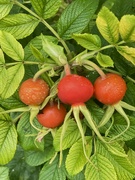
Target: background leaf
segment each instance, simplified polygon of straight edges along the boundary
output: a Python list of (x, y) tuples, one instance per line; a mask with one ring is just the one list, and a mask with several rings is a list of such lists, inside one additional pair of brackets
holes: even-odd
[(11, 0), (0, 0), (0, 19), (4, 18), (7, 14), (8, 15), (13, 6), (13, 4), (9, 1)]
[(49, 180), (61, 180), (59, 179), (64, 180), (66, 180), (66, 176), (64, 171), (63, 164), (60, 168), (59, 165), (59, 160), (58, 156), (57, 156), (54, 161), (50, 164), (49, 163), (49, 162), (45, 164), (40, 172), (39, 179), (40, 180), (46, 180), (44, 179)]
[[(112, 138), (113, 135), (113, 137), (119, 134), (120, 133), (121, 133), (125, 130), (127, 125), (124, 118), (119, 114), (115, 114), (114, 118), (115, 122), (115, 123), (111, 129), (109, 134)], [(119, 138), (124, 141), (128, 141), (134, 138), (135, 138), (135, 125), (134, 121), (135, 123), (135, 118), (132, 116), (128, 116), (131, 124), (129, 129)]]
[(7, 70), (8, 80), (7, 78), (7, 83), (4, 90), (1, 95), (1, 97), (5, 99), (10, 97), (10, 96), (14, 94), (17, 89), (19, 85), (22, 80), (22, 79), (24, 76), (24, 68), (23, 64), (18, 64), (14, 66), (13, 66), (8, 69)]
[(2, 49), (8, 56), (17, 61), (20, 61), (24, 59), (24, 51), (22, 45), (17, 41), (16, 40), (13, 35), (12, 35), (9, 33), (2, 31), (0, 31), (0, 44)]
[(33, 7), (36, 12), (39, 16), (45, 18), (43, 19), (47, 19), (55, 15), (59, 8), (62, 3), (62, 1), (60, 0), (55, 1), (57, 0), (30, 0)]
[(102, 179), (106, 180), (110, 179), (111, 180), (117, 180), (117, 176), (114, 168), (110, 161), (105, 157), (97, 153), (95, 154), (91, 157), (91, 159), (92, 163), (88, 163), (86, 167), (85, 174), (86, 180), (91, 180), (89, 179), (96, 180), (102, 180)]
[(115, 15), (110, 11), (109, 10), (108, 8), (104, 7), (103, 7), (99, 13), (97, 18), (96, 20), (96, 24), (100, 33), (101, 33), (105, 40), (111, 44), (114, 44), (118, 42), (119, 38), (119, 21)]
[(1, 30), (11, 33), (16, 39), (20, 39), (24, 38), (28, 36), (34, 31), (37, 26), (39, 22), (37, 19), (30, 15), (21, 13), (17, 13), (19, 14), (15, 14), (9, 15), (4, 18), (0, 21), (0, 30)]
[(22, 100), (19, 99), (19, 97), (18, 93), (16, 93), (10, 97), (6, 99), (2, 99), (0, 96), (0, 103), (3, 108), (7, 110), (12, 109), (10, 108), (14, 109), (22, 107), (24, 107), (24, 103), (20, 101)]
[(25, 161), (24, 152), (22, 148), (18, 144), (17, 149), (14, 157), (7, 165), (7, 166), (9, 169), (9, 174), (10, 180), (22, 180), (20, 179), (27, 180), (37, 180), (39, 176), (40, 167), (33, 167), (28, 165)]
[(38, 166), (48, 161), (53, 157), (54, 157), (55, 153), (54, 147), (53, 147), (52, 143), (53, 139), (51, 135), (52, 134), (47, 134), (42, 141), (43, 141), (42, 143), (44, 144), (44, 148), (41, 152), (41, 150), (25, 151), (25, 157), (26, 163), (27, 163), (31, 166)]
[[(114, 2), (112, 8), (111, 9), (119, 19), (124, 15), (127, 14), (134, 14), (134, 0), (129, 0), (131, 1), (127, 0), (122, 0), (116, 1), (118, 0), (111, 0)], [(110, 0), (109, 1), (110, 3)]]
[(83, 47), (89, 50), (96, 50), (100, 48), (101, 46), (101, 41), (98, 35), (88, 34), (89, 33), (85, 33), (83, 34), (73, 34), (73, 39), (75, 39), (77, 43), (81, 45)]
[(70, 39), (72, 34), (77, 33), (81, 33), (85, 28), (86, 27), (93, 16), (97, 8), (98, 4), (98, 0), (94, 1), (96, 0), (75, 0), (65, 9), (58, 22), (58, 32), (61, 37), (65, 39)]
[[(35, 139), (37, 135), (38, 132), (32, 127), (29, 121), (30, 117), (30, 115), (27, 111), (26, 113), (24, 113), (20, 119), (20, 120), (17, 126), (18, 137), (19, 142), (23, 148), (23, 149), (27, 151), (28, 150), (39, 150), (44, 151), (44, 141), (40, 142), (39, 144), (37, 141), (35, 145)], [(34, 125), (38, 127), (39, 128), (41, 128), (41, 126), (35, 118), (33, 122), (34, 124)]]

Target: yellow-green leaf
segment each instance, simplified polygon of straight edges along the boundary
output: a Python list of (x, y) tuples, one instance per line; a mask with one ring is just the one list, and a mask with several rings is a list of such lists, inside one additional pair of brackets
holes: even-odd
[(85, 174), (86, 180), (118, 180), (117, 177), (115, 170), (111, 162), (105, 157), (97, 153), (95, 154), (91, 157), (91, 159), (92, 163), (88, 163), (86, 167)]
[(119, 31), (121, 36), (124, 41), (135, 41), (135, 16), (133, 15), (125, 15), (121, 18), (119, 26)]
[(118, 45), (117, 50), (122, 56), (133, 64), (135, 65), (135, 48), (126, 46), (119, 46)]
[(1, 95), (1, 97), (5, 99), (8, 98), (15, 93), (15, 92), (19, 86), (20, 83), (24, 75), (24, 68), (23, 64), (18, 64), (14, 66), (13, 66), (8, 69), (7, 70), (7, 77), (8, 75), (6, 86), (4, 90)]
[(3, 180), (9, 180), (9, 168), (4, 166), (1, 166), (0, 169), (0, 179)]
[(0, 95), (2, 93), (5, 88), (7, 81), (7, 71), (5, 67), (0, 67)]
[(0, 44), (2, 49), (8, 56), (17, 61), (20, 61), (24, 59), (24, 51), (22, 46), (14, 37), (14, 36), (9, 33), (4, 31), (0, 31)]
[(10, 2), (10, 0), (0, 0), (0, 19), (1, 19), (7, 15), (8, 15), (8, 14), (12, 8), (13, 7), (13, 3)]
[[(87, 162), (88, 161), (84, 153), (83, 145), (82, 143), (82, 139), (81, 139), (74, 144), (73, 145), (70, 149), (66, 159), (66, 168), (69, 174), (71, 175), (75, 175), (83, 170), (84, 166)], [(85, 147), (87, 156), (89, 157), (91, 153), (92, 148), (92, 144), (91, 137), (84, 137), (87, 139), (87, 143)]]
[(5, 62), (5, 60), (3, 51), (0, 49), (0, 65), (1, 63), (4, 64)]
[(1, 18), (0, 25), (0, 30), (5, 31), (10, 33), (17, 39), (22, 39), (28, 36), (34, 31), (37, 26), (39, 22), (39, 20), (36, 20), (38, 19), (30, 15), (22, 13), (18, 13), (16, 14), (11, 14), (7, 16), (2, 19)]
[(14, 125), (13, 125), (9, 123), (11, 122), (7, 121), (0, 120), (0, 138), (1, 136), (0, 141), (0, 165), (4, 165), (8, 163), (14, 156), (16, 150), (17, 140), (17, 133)]
[(114, 62), (113, 61), (110, 56), (102, 54), (103, 53), (98, 53), (96, 57), (97, 60), (99, 64), (103, 67), (113, 67)]
[(98, 35), (96, 35), (84, 33), (85, 34), (73, 34), (73, 39), (75, 39), (77, 43), (81, 45), (83, 47), (89, 50), (96, 50), (100, 48), (101, 46), (101, 41)]
[(118, 18), (108, 9), (109, 8), (103, 7), (99, 13), (97, 18), (96, 21), (96, 22), (98, 29), (106, 41), (107, 41), (111, 44), (114, 44), (118, 42), (119, 38), (119, 22)]

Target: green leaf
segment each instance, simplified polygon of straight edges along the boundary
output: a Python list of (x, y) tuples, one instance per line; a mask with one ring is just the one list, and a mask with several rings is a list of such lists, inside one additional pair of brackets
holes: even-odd
[[(116, 1), (118, 0), (111, 0), (115, 2), (114, 3), (111, 9), (117, 16), (119, 20), (123, 15), (128, 14), (134, 14), (134, 9), (135, 5), (134, 4), (134, 0), (128, 1), (130, 0), (122, 0)], [(111, 1), (109, 0), (108, 0), (109, 2)]]
[(0, 30), (1, 30), (11, 33), (16, 39), (20, 39), (24, 38), (28, 36), (34, 31), (37, 26), (39, 22), (37, 19), (32, 16), (31, 16), (27, 14), (20, 13), (16, 14), (12, 14), (7, 16), (0, 21)]
[(96, 180), (102, 180), (102, 179), (106, 180), (110, 179), (108, 180), (117, 180), (117, 176), (114, 168), (111, 162), (105, 157), (97, 153), (95, 153), (91, 158), (92, 163), (88, 163), (86, 166), (85, 174), (86, 180), (91, 180), (89, 179)]
[(1, 128), (0, 134), (0, 138), (1, 136), (0, 141), (0, 164), (3, 165), (7, 164), (14, 156), (16, 150), (17, 140), (17, 134), (15, 126), (13, 124), (12, 125), (10, 121), (0, 120), (0, 130)]
[(40, 151), (26, 151), (25, 154), (25, 159), (26, 163), (27, 163), (31, 166), (37, 166), (43, 164), (45, 162), (46, 162), (52, 158), (50, 157), (53, 157), (55, 152), (53, 147), (51, 146), (49, 146), (45, 148), (44, 152)]
[(135, 23), (134, 25), (135, 20), (135, 16), (133, 15), (125, 15), (121, 18), (120, 22), (119, 27), (120, 34), (123, 40), (126, 41), (133, 41), (134, 43), (135, 39)]
[(117, 46), (117, 50), (122, 56), (133, 64), (135, 65), (135, 48), (130, 47), (126, 46)]
[(24, 59), (24, 51), (22, 46), (14, 37), (14, 36), (9, 33), (2, 31), (0, 31), (0, 44), (2, 49), (8, 56), (17, 61), (20, 61)]
[[(75, 175), (83, 170), (84, 166), (87, 162), (88, 161), (86, 157), (85, 156), (83, 148), (82, 139), (79, 140), (75, 143), (73, 145), (70, 149), (66, 159), (66, 168), (70, 176), (71, 175)], [(85, 138), (87, 142), (86, 147), (85, 145), (86, 149), (86, 152), (88, 156), (89, 157), (91, 153), (92, 148), (92, 144), (91, 137), (85, 137)]]
[(62, 0), (56, 0), (58, 1), (54, 0), (30, 0), (33, 7), (36, 12), (39, 16), (45, 18), (43, 19), (47, 19), (55, 15), (59, 8), (62, 3)]
[(24, 106), (23, 102), (21, 102), (21, 99), (20, 101), (18, 93), (16, 93), (10, 97), (6, 99), (2, 99), (0, 96), (0, 102), (1, 106), (5, 109), (9, 109), (7, 110), (11, 109), (14, 109), (19, 108)]
[(85, 34), (73, 34), (73, 39), (75, 39), (77, 43), (81, 45), (83, 47), (89, 50), (96, 50), (100, 48), (101, 46), (101, 41), (98, 35), (96, 35), (84, 33)]
[[(49, 41), (57, 43), (57, 39), (56, 38), (52, 36), (48, 36), (40, 35), (41, 36), (36, 36), (35, 38), (31, 39), (31, 40), (26, 46), (24, 49), (25, 53), (25, 55), (24, 59), (28, 61), (36, 61), (40, 62), (38, 61), (43, 58), (41, 57), (44, 57), (44, 61), (46, 60), (47, 56), (47, 55), (43, 49), (42, 42), (42, 40), (43, 36), (45, 37), (44, 38), (49, 40)], [(39, 51), (37, 55), (36, 53), (33, 49), (32, 47), (36, 48), (37, 50), (38, 51)], [(41, 58), (39, 60), (39, 55)]]
[(63, 47), (60, 46), (50, 41), (46, 38), (43, 36), (42, 37), (42, 42), (44, 51), (57, 63), (55, 64), (61, 65), (65, 65), (67, 63), (67, 59), (64, 53), (64, 51)]
[(7, 165), (7, 166), (9, 169), (10, 180), (22, 180), (20, 179), (27, 180), (37, 180), (39, 175), (40, 168), (36, 167), (29, 166), (25, 161), (24, 152), (24, 151), (18, 144), (17, 149), (14, 157)]
[(22, 80), (24, 76), (24, 68), (23, 64), (18, 64), (14, 66), (13, 66), (8, 69), (7, 70), (7, 76), (8, 76), (6, 85), (4, 90), (1, 95), (1, 97), (5, 99), (8, 98), (15, 93), (15, 92), (19, 86), (19, 85)]
[(0, 0), (0, 19), (1, 19), (8, 15), (13, 6), (13, 4), (9, 1), (11, 0)]
[[(109, 133), (109, 136), (113, 137), (121, 133), (125, 130), (127, 125), (124, 118), (119, 114), (117, 114), (119, 113), (115, 114), (114, 119), (114, 121), (115, 119), (114, 124)], [(126, 141), (130, 140), (134, 138), (135, 138), (135, 132), (134, 134), (135, 130), (135, 118), (132, 116), (128, 116), (128, 117), (130, 121), (130, 127), (120, 138), (121, 140)]]
[(99, 64), (103, 67), (114, 67), (113, 63), (114, 65), (114, 63), (110, 56), (106, 55), (103, 54), (99, 52), (96, 57), (97, 60)]
[[(127, 89), (126, 93), (124, 97), (124, 101), (127, 103), (128, 103), (133, 106), (135, 106), (135, 97), (134, 99), (135, 95), (135, 89), (134, 91), (135, 87), (135, 83), (130, 81), (128, 82), (127, 83)], [(129, 115), (131, 115), (131, 110), (130, 113)]]
[[(68, 125), (67, 123), (67, 128), (64, 134), (62, 144), (62, 149), (64, 150), (71, 147), (81, 136), (79, 132), (79, 130), (77, 126), (76, 122), (71, 119), (72, 120), (67, 121)], [(53, 144), (56, 151), (59, 151), (60, 149), (60, 140), (62, 129), (63, 126), (61, 126), (57, 131), (54, 137)]]
[[(43, 151), (44, 149), (44, 141), (40, 142), (41, 143), (37, 142), (35, 144), (35, 139), (37, 135), (37, 130), (34, 129), (31, 125), (29, 119), (30, 119), (30, 115), (27, 111), (26, 113), (24, 113), (20, 119), (19, 124), (18, 122), (17, 130), (19, 137), (19, 142), (25, 151), (26, 150), (38, 150), (36, 149)], [(41, 128), (41, 127), (38, 122), (37, 119), (34, 119), (33, 124), (34, 122), (34, 125), (40, 128)]]
[(110, 43), (110, 44), (114, 44), (118, 42), (119, 38), (119, 20), (117, 18), (108, 8), (104, 7), (103, 7), (99, 13), (97, 18), (96, 21), (97, 26), (99, 31), (106, 41)]
[(2, 167), (1, 165), (0, 170), (0, 179), (3, 180), (9, 180), (9, 168), (7, 167), (2, 166), (4, 167)]
[(69, 5), (67, 7), (64, 11), (60, 18), (58, 22), (58, 32), (61, 37), (65, 39), (70, 39), (72, 35), (72, 34), (76, 33), (80, 33), (85, 29), (88, 24), (90, 20), (93, 16), (97, 8), (98, 4), (98, 0), (94, 1), (96, 0), (75, 0)]
[[(96, 152), (100, 154), (109, 160), (112, 164), (113, 165), (117, 175), (117, 177), (119, 180), (123, 179), (128, 180), (132, 180), (135, 175), (135, 168), (131, 163), (128, 158), (129, 157), (124, 157), (118, 156), (109, 151), (108, 150), (108, 149), (105, 144), (104, 145), (101, 141), (97, 141), (96, 148)], [(120, 151), (124, 151), (122, 147), (118, 150)], [(114, 147), (116, 147), (115, 145), (114, 143)], [(113, 144), (112, 145), (113, 147)]]
[[(44, 148), (41, 152), (41, 150), (37, 150), (37, 149), (32, 151), (30, 150), (31, 151), (26, 151), (24, 152), (25, 156), (25, 159), (26, 163), (30, 165), (31, 166), (38, 166), (48, 161), (53, 157), (55, 156), (55, 152), (54, 148), (52, 144), (53, 139), (51, 133), (50, 133), (46, 135), (45, 135), (43, 140), (41, 141), (43, 141), (42, 144), (44, 144)], [(43, 143), (44, 142), (46, 143)]]
[(59, 160), (58, 155), (53, 162), (51, 164), (48, 162), (44, 165), (40, 172), (39, 179), (40, 180), (46, 180), (44, 179), (49, 180), (66, 180), (66, 174), (65, 176), (63, 165), (60, 167), (59, 166)]

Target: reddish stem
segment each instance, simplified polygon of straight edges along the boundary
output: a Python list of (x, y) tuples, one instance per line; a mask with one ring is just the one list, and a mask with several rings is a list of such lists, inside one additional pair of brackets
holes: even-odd
[(71, 73), (69, 64), (65, 64), (67, 65), (64, 65), (64, 70), (66, 75), (70, 75)]

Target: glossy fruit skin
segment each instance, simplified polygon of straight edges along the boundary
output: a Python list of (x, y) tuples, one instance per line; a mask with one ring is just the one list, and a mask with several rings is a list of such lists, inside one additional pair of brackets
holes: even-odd
[(43, 126), (49, 128), (55, 128), (59, 126), (63, 123), (66, 113), (66, 109), (63, 104), (58, 105), (57, 103), (53, 103), (51, 104), (47, 104), (44, 109), (43, 108), (42, 114), (38, 114), (37, 117), (39, 123)]
[(104, 104), (108, 105), (112, 105), (118, 102), (123, 99), (124, 96), (126, 92), (127, 88), (126, 83), (123, 78), (119, 75), (111, 73), (107, 73), (109, 74), (106, 74), (106, 78), (98, 77), (94, 83), (94, 90), (95, 88), (94, 94), (97, 100)]
[(86, 78), (85, 77), (74, 74), (70, 74), (61, 79), (59, 83), (58, 84), (58, 96), (61, 101), (66, 104), (74, 105), (77, 104), (81, 104), (89, 100), (92, 96), (94, 91), (92, 83)]
[(19, 91), (19, 95), (20, 99), (24, 104), (28, 105), (32, 105), (36, 106), (41, 104), (45, 99), (48, 96), (49, 92), (49, 87), (47, 83), (42, 79), (38, 79), (34, 81), (31, 77), (30, 79), (28, 79), (21, 84)]

